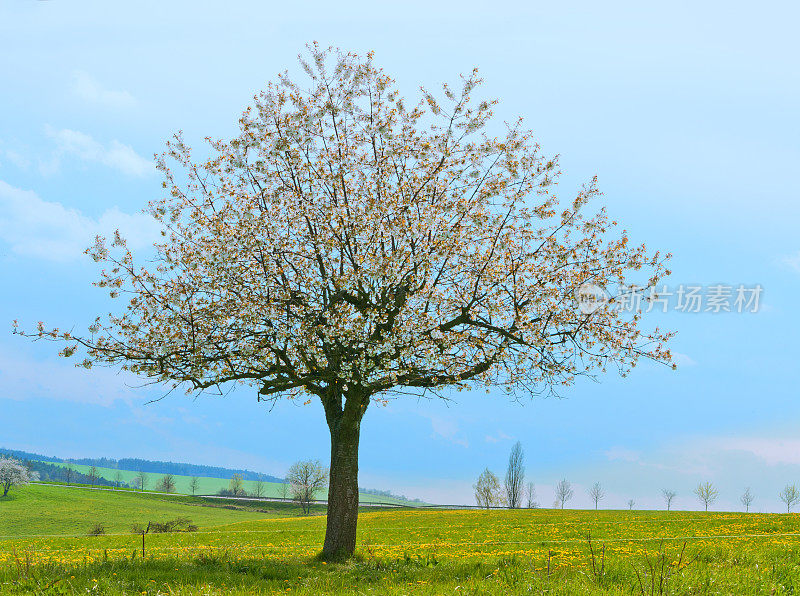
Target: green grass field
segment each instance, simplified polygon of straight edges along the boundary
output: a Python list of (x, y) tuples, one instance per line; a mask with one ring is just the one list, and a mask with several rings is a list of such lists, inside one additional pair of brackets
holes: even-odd
[[(79, 487), (60, 487), (34, 484), (20, 489), (12, 489), (5, 499), (0, 499), (0, 537), (9, 538), (40, 534), (53, 535), (84, 535), (92, 523), (103, 523), (109, 533), (128, 533), (133, 523), (146, 523), (150, 521), (163, 521), (180, 517), (189, 517), (199, 526), (205, 529), (234, 522), (262, 520), (267, 514), (256, 511), (256, 507), (235, 509), (226, 502), (221, 503), (217, 500), (121, 491), (94, 490)], [(297, 507), (287, 504), (266, 502), (256, 504), (275, 515), (296, 514)]]
[[(14, 490), (0, 502), (0, 593), (83, 594), (252, 594), (256, 593), (339, 594), (793, 594), (800, 590), (800, 519), (799, 515), (637, 511), (556, 511), (552, 510), (460, 511), (401, 509), (363, 511), (359, 521), (359, 556), (344, 564), (325, 564), (316, 560), (324, 534), (325, 520), (321, 507), (312, 516), (299, 516), (297, 508), (280, 502), (258, 511), (264, 503), (237, 502), (226, 507), (201, 499), (35, 485)], [(130, 523), (166, 520), (175, 516), (189, 516), (199, 527), (199, 532), (147, 535), (145, 560), (141, 555), (141, 537), (130, 533)], [(108, 535), (86, 536), (89, 525), (98, 521), (107, 524)]]
[[(214, 495), (221, 489), (229, 488), (230, 479), (226, 479), (210, 477), (198, 477), (197, 495)], [(119, 473), (123, 483), (131, 483), (137, 475), (138, 471), (122, 470), (112, 468), (96, 467), (98, 474), (109, 481), (115, 482)], [(360, 502), (369, 503), (407, 504), (406, 502), (395, 498), (367, 493), (360, 493)], [(284, 483), (264, 482), (264, 497), (281, 498), (288, 496), (284, 491), (286, 486)], [(191, 476), (175, 475), (176, 493), (189, 495), (193, 493), (190, 486)], [(147, 473), (147, 479), (146, 490), (155, 490), (163, 474)], [(248, 480), (243, 482), (245, 491), (252, 495), (255, 488), (255, 481)], [(74, 469), (84, 474), (88, 474), (91, 466), (77, 464), (73, 464)], [(53, 465), (64, 467), (67, 463), (47, 462)], [(316, 498), (325, 498), (326, 494), (321, 494)]]

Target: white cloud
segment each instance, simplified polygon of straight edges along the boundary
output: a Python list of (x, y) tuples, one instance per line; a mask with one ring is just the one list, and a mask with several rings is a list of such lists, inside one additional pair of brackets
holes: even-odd
[(6, 161), (10, 162), (18, 168), (24, 170), (28, 168), (30, 164), (29, 160), (22, 155), (17, 152), (12, 150), (7, 149), (1, 152)]
[(114, 207), (96, 219), (88, 217), (77, 210), (66, 207), (60, 203), (45, 201), (32, 191), (15, 188), (0, 179), (0, 240), (8, 243), (15, 254), (59, 261), (69, 261), (81, 257), (96, 235), (110, 236), (118, 228), (131, 249), (149, 247), (159, 236), (158, 224), (150, 216), (143, 214), (127, 214)]
[(467, 439), (463, 437), (459, 437), (459, 430), (457, 422), (451, 418), (446, 418), (434, 415), (425, 415), (431, 422), (433, 433), (455, 444), (468, 448), (468, 443)]
[(800, 439), (794, 438), (762, 437), (737, 437), (735, 438), (719, 438), (709, 442), (710, 446), (721, 451), (742, 452), (750, 454), (761, 460), (768, 465), (777, 465), (781, 464), (800, 465)]
[(635, 462), (640, 460), (640, 453), (621, 447), (614, 446), (605, 452), (605, 455), (608, 460), (615, 461), (615, 460), (631, 462)]
[(141, 390), (136, 388), (143, 383), (133, 375), (120, 373), (108, 368), (96, 367), (90, 371), (75, 367), (72, 360), (38, 362), (21, 358), (8, 349), (0, 349), (0, 399), (24, 400), (33, 397), (43, 397), (56, 400), (109, 406), (116, 401), (131, 403), (143, 399), (152, 393), (152, 389)]
[(498, 431), (497, 436), (487, 435), (486, 434), (485, 441), (491, 443), (497, 443), (505, 440), (509, 440), (513, 438), (506, 434), (502, 431)]
[(99, 82), (86, 72), (76, 70), (73, 74), (71, 91), (75, 96), (92, 104), (119, 109), (125, 109), (134, 107), (137, 103), (134, 97), (127, 91), (119, 91), (106, 89)]
[(111, 141), (108, 145), (104, 145), (89, 135), (81, 132), (68, 129), (57, 130), (47, 127), (45, 132), (56, 141), (57, 149), (51, 160), (42, 164), (40, 169), (43, 174), (52, 174), (59, 170), (61, 158), (66, 155), (74, 156), (83, 161), (98, 163), (120, 171), (125, 174), (132, 176), (143, 177), (153, 174), (155, 170), (153, 163), (137, 154), (131, 147), (116, 140)]

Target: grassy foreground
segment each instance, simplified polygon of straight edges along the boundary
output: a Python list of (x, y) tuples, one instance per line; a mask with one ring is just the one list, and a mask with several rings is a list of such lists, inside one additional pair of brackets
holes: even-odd
[[(13, 501), (0, 500), (0, 529), (8, 536), (7, 514), (12, 519), (15, 538), (0, 539), (0, 593), (81, 594), (252, 594), (256, 593), (345, 594), (792, 594), (800, 591), (800, 518), (796, 515), (678, 512), (516, 510), (512, 511), (437, 511), (403, 510), (365, 511), (360, 517), (358, 558), (340, 565), (315, 561), (324, 534), (325, 516), (295, 517), (290, 509), (265, 511), (208, 507), (187, 497), (184, 503), (166, 502), (156, 496), (110, 493), (70, 498), (54, 487), (29, 487), (18, 492)], [(177, 506), (201, 528), (197, 533), (147, 535), (145, 560), (141, 557), (141, 537), (127, 533), (129, 522), (174, 515)], [(116, 519), (112, 534), (93, 537), (78, 535), (75, 529), (86, 527), (103, 505)], [(40, 507), (57, 507), (73, 521), (60, 525), (52, 518), (50, 536), (31, 537), (42, 527)], [(81, 504), (84, 499), (98, 499), (98, 507), (86, 511)], [(57, 502), (43, 500), (47, 491), (59, 491)], [(108, 502), (123, 496), (132, 501)]]

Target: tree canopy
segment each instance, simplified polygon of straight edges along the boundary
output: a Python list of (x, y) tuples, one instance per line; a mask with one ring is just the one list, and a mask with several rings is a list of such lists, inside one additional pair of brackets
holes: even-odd
[[(89, 350), (84, 364), (116, 364), (162, 383), (186, 383), (190, 391), (220, 386), (231, 381), (256, 385), (261, 396), (306, 393), (325, 395), (327, 386), (356, 387), (369, 396), (401, 387), (437, 389), (450, 385), (484, 384), (531, 391), (551, 390), (612, 361), (627, 369), (642, 355), (666, 361), (665, 333), (640, 331), (637, 317), (612, 308), (586, 314), (575, 308), (575, 291), (584, 283), (627, 285), (626, 274), (649, 266), (649, 278), (640, 284), (653, 286), (664, 273), (663, 258), (631, 243), (602, 210), (584, 217), (584, 206), (599, 193), (593, 180), (563, 209), (551, 189), (559, 173), (557, 159), (546, 157), (520, 121), (506, 127), (503, 137), (491, 137), (485, 130), (494, 102), (471, 100), (480, 80), (473, 71), (456, 93), (445, 84), (441, 100), (426, 91), (418, 104), (408, 107), (388, 76), (372, 65), (372, 58), (340, 53), (333, 69), (325, 65), (330, 53), (312, 45), (311, 62), (302, 61), (311, 86), (301, 87), (284, 74), (257, 97), (240, 119), (240, 134), (230, 141), (210, 140), (211, 158), (195, 162), (179, 134), (159, 160), (166, 195), (151, 203), (150, 212), (165, 227), (154, 267), (137, 266), (122, 237), (99, 238), (89, 252), (98, 261), (107, 263), (98, 285), (127, 300), (125, 312), (97, 320), (86, 336), (40, 330), (70, 342), (62, 353), (68, 357), (82, 344)], [(170, 168), (170, 161), (179, 164), (181, 177)]]

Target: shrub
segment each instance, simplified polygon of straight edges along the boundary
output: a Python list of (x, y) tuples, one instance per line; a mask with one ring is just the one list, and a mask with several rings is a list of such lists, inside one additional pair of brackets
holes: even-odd
[(103, 523), (97, 522), (92, 525), (88, 531), (88, 535), (93, 536), (105, 535), (106, 531), (105, 527)]
[(149, 522), (146, 527), (137, 523), (132, 525), (132, 532), (139, 534), (150, 532), (155, 533), (188, 532), (194, 532), (199, 530), (198, 526), (194, 525), (189, 518), (179, 517), (172, 520), (161, 522)]
[(217, 491), (217, 496), (232, 497), (247, 497), (247, 492), (240, 488), (238, 489), (222, 488)]

